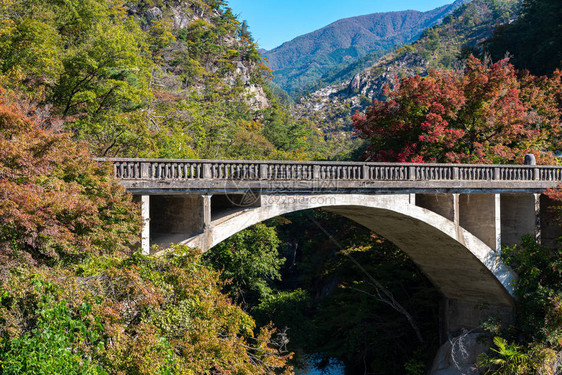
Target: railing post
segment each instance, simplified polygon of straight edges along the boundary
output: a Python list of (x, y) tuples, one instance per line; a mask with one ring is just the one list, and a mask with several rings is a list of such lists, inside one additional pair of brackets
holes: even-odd
[(313, 168), (313, 179), (318, 180), (316, 179), (320, 179), (320, 166), (318, 165), (314, 165)]
[(458, 166), (454, 166), (452, 172), (452, 179), (455, 180), (459, 180), (459, 168)]
[(150, 163), (148, 162), (141, 162), (141, 168), (140, 166), (141, 172), (141, 176), (139, 176), (143, 179), (147, 179), (151, 177), (149, 174), (149, 167)]
[(408, 165), (408, 179), (411, 180), (416, 180), (416, 175), (415, 166), (410, 165), (409, 167)]
[(260, 164), (259, 173), (259, 179), (263, 179), (262, 180), (268, 179), (268, 164)]
[(500, 168), (498, 167), (493, 167), (494, 169), (493, 176), (493, 180), (500, 180), (501, 178), (500, 172)]
[(370, 169), (368, 165), (364, 164), (362, 168), (362, 179), (363, 179), (367, 180), (370, 179), (370, 174), (369, 176)]
[(533, 169), (533, 176), (534, 180), (540, 180), (540, 172), (539, 168), (535, 167)]
[(202, 178), (205, 179), (212, 179), (213, 176), (212, 175), (211, 164), (209, 163), (203, 163)]

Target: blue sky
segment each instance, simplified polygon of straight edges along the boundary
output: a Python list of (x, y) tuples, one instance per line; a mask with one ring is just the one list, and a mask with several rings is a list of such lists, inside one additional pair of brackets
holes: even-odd
[(247, 21), (251, 32), (261, 48), (271, 49), (300, 35), (313, 31), (329, 24), (339, 19), (378, 12), (383, 12), (412, 9), (423, 11), (429, 10), (443, 5), (451, 3), (455, 0), (227, 0), (234, 13), (239, 15), (239, 19)]

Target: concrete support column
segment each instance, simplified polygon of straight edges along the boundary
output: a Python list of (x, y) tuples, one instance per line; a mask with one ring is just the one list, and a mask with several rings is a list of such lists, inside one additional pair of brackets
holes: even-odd
[(501, 195), (501, 219), (502, 245), (507, 246), (511, 246), (521, 243), (521, 237), (525, 235), (532, 235), (538, 240), (540, 236), (540, 195), (528, 193), (505, 193)]
[(416, 205), (430, 210), (458, 224), (458, 194), (440, 193), (435, 194), (416, 194)]
[(495, 249), (498, 254), (501, 254), (502, 239), (501, 222), (501, 194), (494, 194), (495, 217), (494, 224), (495, 240), (493, 249)]
[(409, 203), (413, 205), (416, 205), (416, 195), (418, 194), (413, 193), (411, 194), (409, 194)]
[(451, 194), (453, 195), (453, 199), (454, 213), (453, 222), (457, 225), (459, 225), (460, 221), (459, 210), (460, 212), (459, 205), (460, 199), (460, 195), (456, 193), (455, 194)]
[(202, 196), (203, 200), (203, 231), (206, 232), (210, 229), (211, 221), (212, 221), (211, 202), (212, 195), (208, 194)]
[(560, 211), (560, 203), (553, 200), (545, 195), (540, 195), (540, 236), (542, 245), (554, 248), (559, 245), (557, 240), (562, 234), (562, 229), (555, 220), (555, 218)]
[(212, 230), (211, 226), (212, 216), (212, 195), (208, 194), (202, 196), (202, 209), (203, 215), (202, 216), (203, 221), (202, 226), (203, 234), (202, 243), (200, 244), (201, 250), (205, 251), (209, 249), (212, 243)]
[(141, 212), (143, 223), (142, 222), (141, 241), (141, 249), (142, 253), (146, 255), (150, 254), (150, 195), (141, 195)]
[(491, 248), (499, 253), (501, 250), (501, 205), (500, 194), (486, 193), (470, 193), (468, 194), (461, 194), (459, 198), (459, 225), (463, 228), (467, 230), (481, 240)]

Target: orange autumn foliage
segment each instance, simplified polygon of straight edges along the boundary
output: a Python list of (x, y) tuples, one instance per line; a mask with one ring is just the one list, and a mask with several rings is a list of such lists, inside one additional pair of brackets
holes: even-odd
[(0, 262), (3, 270), (16, 263), (33, 264), (49, 264), (60, 261), (76, 261), (82, 259), (88, 254), (110, 254), (129, 253), (137, 240), (140, 222), (137, 207), (111, 174), (107, 167), (94, 162), (87, 146), (73, 141), (69, 135), (42, 129), (35, 118), (27, 115), (34, 109), (23, 101), (17, 104), (14, 97), (1, 90), (0, 95)]

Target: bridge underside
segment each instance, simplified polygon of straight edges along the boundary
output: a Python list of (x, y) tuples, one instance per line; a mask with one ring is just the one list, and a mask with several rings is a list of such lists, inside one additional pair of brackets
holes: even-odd
[[(165, 246), (171, 243), (181, 243), (200, 248), (205, 251), (239, 231), (255, 224), (280, 215), (301, 210), (320, 208), (345, 216), (383, 236), (405, 251), (447, 298), (512, 307), (513, 301), (511, 296), (515, 274), (499, 260), (502, 225), (498, 214), (503, 204), (498, 194), (482, 194), (463, 195), (447, 194), (419, 195), (403, 194), (359, 195), (355, 194), (325, 195), (271, 194), (253, 197), (243, 196), (153, 196), (150, 209), (151, 242)], [(527, 194), (523, 200), (518, 200), (517, 210), (532, 210), (531, 219), (503, 226), (511, 242), (526, 233), (535, 235), (535, 194)]]

